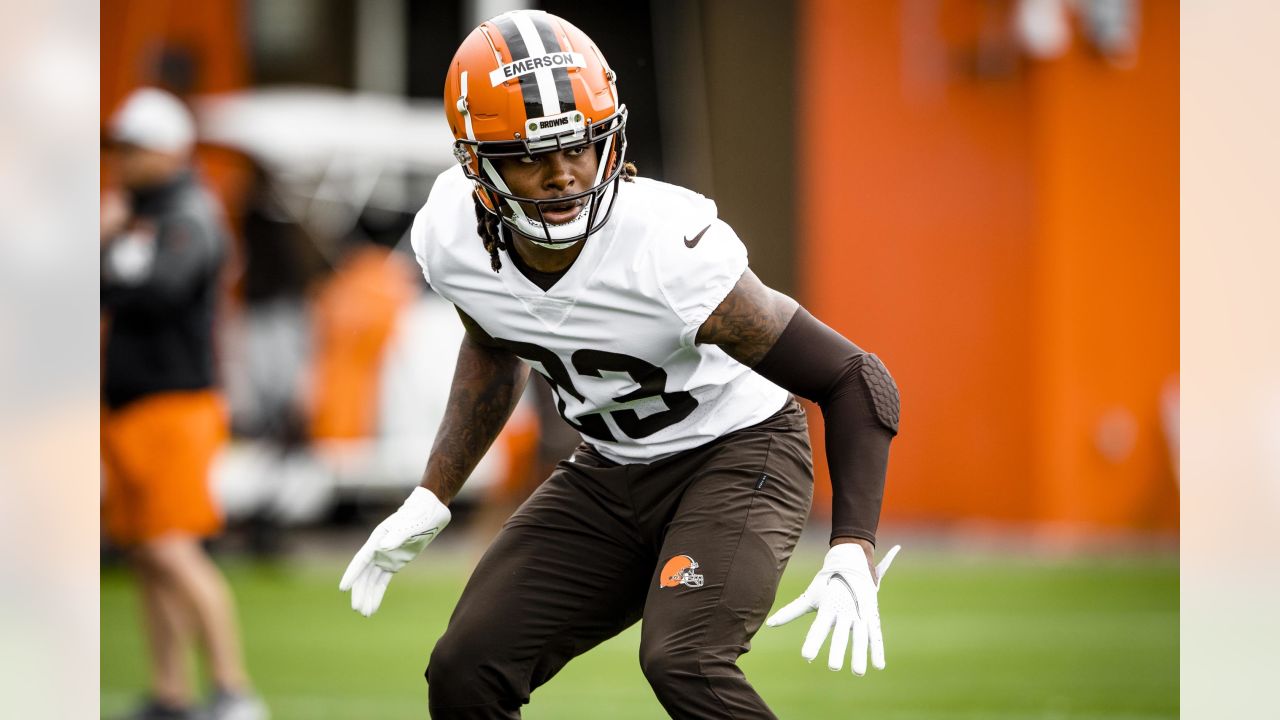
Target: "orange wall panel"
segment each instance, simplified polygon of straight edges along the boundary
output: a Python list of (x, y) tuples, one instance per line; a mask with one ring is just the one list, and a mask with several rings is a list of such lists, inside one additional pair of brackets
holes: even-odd
[[(1039, 513), (1044, 519), (1073, 525), (1165, 529), (1177, 526), (1177, 490), (1159, 414), (1159, 397), (1166, 384), (1177, 381), (1179, 349), (1178, 160), (1178, 9), (1176, 3), (1145, 3), (1140, 46), (1133, 67), (1115, 69), (1079, 45), (1061, 59), (1037, 67), (1031, 79), (1036, 97), (1035, 135), (1038, 199), (1036, 290), (1036, 468), (1040, 482)], [(1118, 444), (1110, 458), (1100, 450), (1100, 436)]]
[(1159, 392), (1177, 373), (1177, 5), (1145, 2), (1137, 65), (1116, 69), (1082, 47), (1038, 66), (1020, 56), (1007, 31), (1012, 2), (978, 3), (963, 1), (855, 3), (809, 0), (800, 11), (797, 158), (801, 299), (819, 317), (885, 361), (902, 388), (903, 422), (891, 459), (884, 517), (890, 521), (1047, 523), (1075, 528), (1165, 529), (1176, 526), (1177, 494), (1158, 414)]
[(229, 0), (214, 0), (206, 2), (189, 2), (181, 0), (104, 0), (101, 5), (100, 54), (101, 113), (104, 121), (112, 110), (136, 87), (158, 83), (158, 59), (165, 46), (180, 47), (189, 52), (197, 64), (192, 91), (196, 93), (220, 92), (244, 87), (248, 80), (249, 66), (242, 3)]
[(1029, 482), (1029, 306), (1031, 205), (1030, 133), (1024, 122), (1030, 98), (1026, 88), (1011, 82), (958, 84), (947, 80), (953, 68), (947, 35), (973, 35), (972, 19), (955, 2), (937, 17), (937, 35), (904, 38), (902, 9), (894, 2), (854, 3), (814, 0), (802, 10), (801, 77), (798, 210), (802, 253), (802, 300), (815, 314), (861, 346), (881, 356), (902, 388), (903, 424), (892, 453), (884, 518), (930, 522), (971, 516), (1014, 521), (1030, 513), (1035, 497)]
[[(160, 62), (164, 48), (181, 48), (194, 61), (191, 94), (217, 93), (245, 88), (249, 81), (249, 62), (244, 13), (247, 6), (241, 2), (230, 0), (195, 2), (180, 0), (105, 0), (100, 7), (100, 123), (105, 126), (111, 114), (134, 89), (150, 85), (161, 85)], [(196, 162), (203, 176), (221, 200), (234, 225), (238, 226), (242, 201), (249, 178), (249, 168), (245, 159), (232, 152), (196, 147)], [(104, 161), (100, 166), (102, 187), (110, 184), (109, 167)]]

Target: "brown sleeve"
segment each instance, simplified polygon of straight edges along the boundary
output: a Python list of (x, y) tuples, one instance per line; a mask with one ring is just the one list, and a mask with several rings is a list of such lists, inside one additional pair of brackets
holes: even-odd
[(800, 307), (765, 357), (753, 369), (782, 388), (818, 404), (823, 412), (828, 467), (833, 488), (832, 537), (858, 537), (874, 543), (882, 502), (890, 442), (898, 431), (899, 397), (896, 385), (878, 357), (865, 352)]

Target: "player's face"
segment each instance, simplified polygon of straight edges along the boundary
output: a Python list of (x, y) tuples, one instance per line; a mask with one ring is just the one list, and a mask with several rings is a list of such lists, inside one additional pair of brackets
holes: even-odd
[[(580, 193), (592, 187), (598, 168), (598, 153), (592, 145), (569, 149), (542, 153), (529, 157), (504, 158), (497, 161), (496, 166), (512, 193), (518, 196), (543, 200)], [(589, 196), (557, 205), (542, 205), (542, 221), (551, 224), (561, 224), (573, 220), (590, 200)], [(526, 215), (535, 220), (539, 219), (538, 210), (529, 204), (521, 204)]]

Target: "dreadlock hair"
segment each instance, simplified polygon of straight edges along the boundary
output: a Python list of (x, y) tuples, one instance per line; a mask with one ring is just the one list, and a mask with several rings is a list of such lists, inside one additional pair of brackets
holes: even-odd
[[(477, 232), (490, 259), (491, 267), (496, 274), (502, 266), (498, 250), (507, 250), (506, 243), (503, 239), (502, 225), (498, 215), (488, 210), (473, 193), (473, 200), (477, 222)], [(624, 163), (621, 174), (621, 179), (626, 182), (633, 182), (638, 173), (637, 169), (634, 163), (628, 161)]]
[(506, 249), (505, 243), (502, 238), (501, 225), (499, 217), (496, 213), (490, 212), (481, 202), (478, 197), (473, 194), (473, 200), (477, 222), (477, 232), (490, 258), (492, 268), (495, 273), (499, 271), (501, 266), (501, 261), (498, 253), (499, 249)]

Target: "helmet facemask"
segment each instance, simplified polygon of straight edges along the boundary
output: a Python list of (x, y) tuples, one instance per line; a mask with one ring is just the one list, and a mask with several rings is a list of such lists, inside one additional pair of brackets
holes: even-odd
[[(565, 249), (577, 243), (602, 227), (611, 215), (625, 161), (626, 142), (625, 133), (627, 110), (623, 105), (615, 114), (598, 123), (587, 123), (559, 133), (539, 135), (536, 131), (537, 120), (530, 121), (530, 137), (522, 137), (508, 142), (456, 140), (455, 153), (468, 178), (477, 184), (477, 195), (486, 209), (495, 214), (508, 229), (521, 234), (537, 245), (551, 249)], [(599, 161), (593, 186), (581, 192), (545, 200), (513, 194), (492, 161), (500, 158), (529, 157), (542, 153), (572, 149), (589, 145), (597, 149)], [(544, 209), (585, 199), (581, 211), (571, 221), (555, 224), (545, 222)], [(532, 212), (526, 212), (525, 206), (532, 207)], [(551, 124), (550, 119), (542, 119), (544, 123)], [(581, 114), (576, 119), (581, 124)]]

